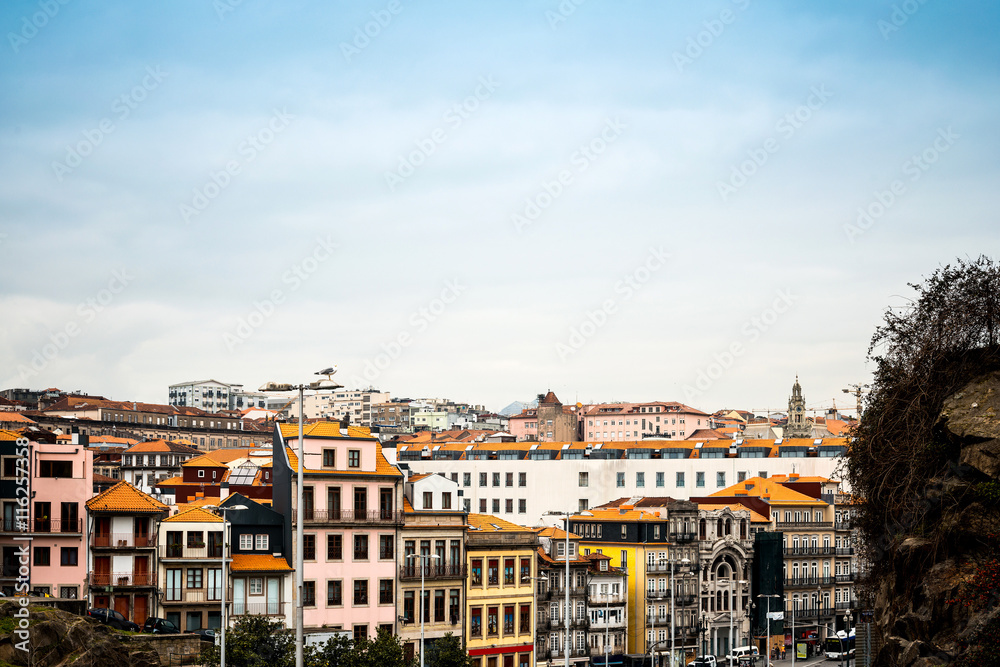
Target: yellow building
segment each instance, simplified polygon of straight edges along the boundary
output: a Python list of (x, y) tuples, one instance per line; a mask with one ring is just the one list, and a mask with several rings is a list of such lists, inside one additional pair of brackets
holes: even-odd
[(534, 664), (534, 642), (536, 555), (539, 542), (535, 530), (489, 515), (469, 514), (466, 538), (466, 559), (468, 570), (465, 622), (467, 650), (477, 667), (527, 667)]

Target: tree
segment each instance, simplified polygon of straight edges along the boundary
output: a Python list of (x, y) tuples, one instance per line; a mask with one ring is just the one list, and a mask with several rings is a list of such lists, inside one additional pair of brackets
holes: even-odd
[[(289, 631), (283, 630), (280, 622), (272, 621), (267, 616), (255, 616), (249, 615), (239, 617), (232, 628), (226, 631), (226, 658), (227, 666), (236, 667), (294, 667), (294, 638)], [(207, 666), (216, 666), (220, 664), (220, 647), (213, 645), (202, 651), (201, 662)]]
[(444, 637), (436, 640), (426, 647), (425, 667), (473, 667), (473, 660), (464, 649), (460, 638), (456, 637), (451, 633), (447, 633)]
[(921, 284), (911, 284), (917, 295), (906, 308), (886, 311), (883, 325), (876, 329), (867, 356), (876, 365), (873, 382), (846, 461), (846, 476), (861, 506), (858, 520), (872, 577), (871, 583), (891, 571), (894, 542), (909, 533), (925, 534), (936, 539), (936, 547), (944, 551), (959, 546), (935, 528), (938, 517), (954, 499), (937, 488), (930, 480), (964, 475), (958, 460), (962, 445), (941, 428), (938, 420), (945, 399), (977, 377), (1000, 366), (1000, 267), (987, 257), (942, 266)]

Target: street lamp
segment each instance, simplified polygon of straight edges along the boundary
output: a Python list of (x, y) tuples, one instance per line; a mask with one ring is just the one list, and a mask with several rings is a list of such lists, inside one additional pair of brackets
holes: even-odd
[[(565, 636), (566, 636), (564, 649), (565, 661), (565, 667), (569, 667), (570, 661), (569, 653), (571, 637), (570, 634), (570, 626), (571, 616), (569, 587), (570, 581), (569, 538), (569, 518), (575, 514), (571, 512), (548, 511), (543, 514), (546, 516), (560, 516), (565, 517), (565, 550), (564, 554), (565, 562)], [(588, 512), (583, 512), (584, 515), (593, 515)]]
[[(675, 646), (675, 627), (676, 605), (674, 583), (674, 559), (670, 557), (670, 607), (671, 629), (671, 640), (670, 667), (674, 667), (676, 661)], [(679, 560), (681, 565), (688, 565), (691, 561), (685, 557)]]
[(780, 599), (783, 596), (776, 594), (758, 594), (757, 598), (767, 598), (765, 622), (766, 626), (766, 639), (767, 667), (771, 667), (771, 662), (770, 658), (771, 654), (770, 644), (771, 632), (770, 605), (770, 598), (776, 598)]
[(221, 575), (221, 628), (220, 651), (220, 667), (225, 667), (226, 663), (226, 627), (227, 623), (226, 608), (226, 571), (227, 567), (226, 548), (227, 521), (226, 514), (227, 511), (239, 511), (249, 509), (246, 505), (239, 504), (231, 506), (221, 506), (209, 505), (203, 506), (203, 509), (217, 509), (222, 513), (223, 523), (223, 534), (222, 539), (223, 545)]
[[(735, 647), (735, 642), (733, 641), (734, 629), (734, 615), (736, 599), (736, 590), (731, 591), (730, 608), (729, 648), (729, 654), (732, 655)], [(742, 586), (748, 583), (747, 581), (742, 579), (737, 582), (740, 587), (740, 593), (742, 590)]]
[(411, 553), (406, 556), (407, 560), (415, 558), (421, 558), (421, 585), (420, 608), (421, 627), (420, 634), (420, 662), (419, 660), (420, 667), (424, 667), (424, 636), (425, 608), (425, 591), (424, 587), (425, 571), (427, 567), (427, 559), (441, 559), (441, 555), (429, 554), (421, 554)]
[(303, 551), (304, 547), (303, 510), (303, 493), (304, 445), (303, 426), (304, 390), (336, 389), (343, 387), (330, 379), (336, 371), (336, 366), (314, 373), (327, 376), (327, 380), (319, 380), (306, 384), (294, 384), (269, 382), (258, 389), (263, 392), (281, 392), (298, 391), (299, 414), (298, 419), (298, 453), (296, 535), (296, 612), (295, 663), (296, 667), (303, 667), (303, 657), (304, 635), (303, 631), (304, 617), (303, 591), (304, 587), (304, 564)]
[[(521, 583), (536, 581), (541, 581), (548, 582), (548, 578), (544, 573), (539, 576), (533, 577), (530, 576), (521, 578)], [(537, 595), (539, 591), (536, 586), (532, 586), (532, 608), (538, 610), (538, 605)], [(538, 648), (537, 639), (535, 639), (535, 643), (533, 649), (536, 655), (536, 663), (537, 661), (537, 652)], [(536, 623), (535, 631), (533, 634), (534, 637), (538, 638), (538, 628)]]

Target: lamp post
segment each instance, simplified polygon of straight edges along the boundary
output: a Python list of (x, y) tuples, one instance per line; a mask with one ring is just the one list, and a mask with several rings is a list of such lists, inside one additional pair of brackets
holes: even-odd
[[(729, 655), (732, 655), (736, 645), (733, 640), (734, 630), (734, 614), (736, 598), (736, 591), (731, 591), (730, 608), (729, 647)], [(737, 582), (740, 587), (740, 591), (742, 591), (742, 586), (749, 582), (741, 579)]]
[[(575, 514), (571, 512), (547, 511), (543, 515), (552, 516), (561, 516), (565, 518), (565, 549), (564, 553), (565, 563), (565, 644), (564, 648), (565, 656), (565, 667), (569, 667), (570, 663), (570, 658), (569, 654), (571, 643), (570, 627), (571, 617), (569, 585), (570, 584), (569, 523), (569, 518)], [(585, 516), (593, 516), (588, 512), (580, 512)]]
[[(671, 635), (670, 642), (671, 646), (670, 661), (670, 667), (673, 667), (676, 660), (675, 649), (675, 626), (676, 606), (674, 582), (674, 576), (675, 562), (672, 557), (670, 560), (670, 605)], [(679, 560), (681, 565), (688, 565), (691, 561), (685, 557)]]
[(217, 509), (222, 513), (223, 525), (222, 545), (223, 547), (220, 577), (221, 581), (221, 619), (220, 628), (221, 632), (220, 645), (220, 667), (225, 667), (226, 663), (226, 638), (225, 640), (227, 622), (226, 611), (226, 569), (227, 565), (226, 550), (226, 544), (227, 524), (226, 511), (239, 511), (249, 509), (246, 505), (239, 504), (227, 507), (211, 505), (204, 506), (203, 509)]
[(766, 641), (767, 667), (771, 667), (771, 652), (770, 645), (771, 629), (770, 625), (771, 621), (770, 616), (770, 598), (781, 598), (782, 596), (775, 594), (758, 594), (758, 598), (767, 598), (765, 622), (766, 632)]
[[(539, 576), (522, 578), (522, 584), (527, 580), (530, 584), (531, 581), (541, 581), (548, 582), (548, 577), (543, 574)], [(532, 602), (532, 608), (538, 610), (538, 602), (537, 597), (538, 591), (537, 586), (532, 585), (532, 592), (533, 597)], [(537, 639), (538, 633), (537, 622), (536, 625), (535, 632), (532, 637), (536, 637), (533, 649), (535, 653), (536, 661), (537, 663), (537, 646), (538, 648)]]
[(331, 377), (336, 371), (336, 366), (315, 372), (316, 375), (326, 375), (328, 379), (315, 381), (308, 384), (294, 384), (269, 382), (258, 389), (264, 392), (282, 392), (297, 391), (299, 407), (298, 424), (298, 459), (296, 511), (296, 590), (295, 625), (296, 629), (295, 644), (295, 667), (303, 667), (304, 630), (303, 632), (304, 616), (303, 591), (304, 587), (304, 565), (303, 550), (304, 546), (303, 517), (303, 481), (304, 458), (303, 411), (304, 390), (336, 389), (343, 386), (332, 381)]
[(420, 667), (424, 667), (424, 626), (426, 613), (425, 612), (425, 572), (427, 565), (427, 559), (436, 559), (440, 560), (441, 556), (433, 554), (421, 554), (411, 553), (406, 556), (407, 561), (416, 558), (420, 558), (421, 578), (420, 615), (421, 623), (419, 652), (420, 650), (420, 659), (419, 661)]

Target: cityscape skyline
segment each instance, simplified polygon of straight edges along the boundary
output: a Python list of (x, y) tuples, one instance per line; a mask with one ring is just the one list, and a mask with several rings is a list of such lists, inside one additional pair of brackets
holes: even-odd
[(536, 1), (484, 6), (387, 0), (346, 6), (311, 3), (180, 2), (165, 6), (17, 1), (0, 8), (7, 46), (0, 50), (0, 82), (10, 94), (0, 114), (0, 309), (0, 386), (82, 390), (127, 400), (162, 401), (170, 383), (210, 377), (255, 388), (267, 381), (302, 382), (327, 365), (338, 364), (341, 385), (383, 387), (400, 396), (445, 396), (498, 408), (551, 389), (565, 402), (671, 400), (702, 408), (782, 409), (797, 374), (810, 406), (854, 408), (842, 389), (870, 381), (867, 345), (887, 308), (906, 308), (912, 284), (958, 257), (997, 254), (1000, 47), (994, 38), (1000, 7), (958, 3), (846, 2), (831, 8), (738, 0), (691, 6)]

